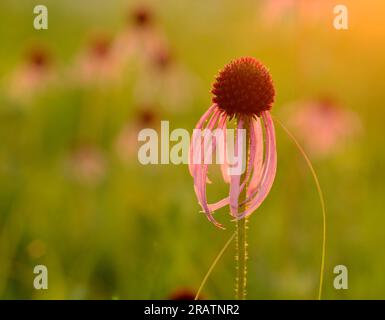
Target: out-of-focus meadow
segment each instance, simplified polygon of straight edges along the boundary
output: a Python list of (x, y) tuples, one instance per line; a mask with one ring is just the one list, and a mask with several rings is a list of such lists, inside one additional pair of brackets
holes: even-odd
[[(195, 292), (210, 265), (235, 228), (227, 209), (219, 210), (216, 217), (228, 227), (225, 231), (215, 228), (200, 212), (187, 165), (140, 165), (137, 158), (137, 132), (144, 127), (159, 128), (160, 120), (169, 120), (171, 128), (192, 129), (211, 101), (210, 90), (217, 71), (231, 60), (241, 56), (255, 56), (270, 69), (277, 91), (273, 114), (292, 129), (312, 159), (325, 195), (328, 223), (324, 299), (385, 298), (384, 112), (385, 100), (385, 2), (344, 0), (349, 10), (349, 30), (339, 31), (333, 28), (333, 7), (338, 3), (329, 0), (283, 1), (241, 0), (187, 1), (183, 0), (141, 1), (1, 0), (0, 7), (0, 297), (6, 299), (133, 299), (166, 299), (187, 291)], [(249, 248), (248, 299), (312, 299), (317, 297), (322, 237), (322, 215), (314, 182), (303, 158), (282, 129), (277, 126), (278, 172), (272, 191), (261, 207), (251, 216), (249, 226)], [(234, 297), (234, 249), (231, 245), (215, 268), (202, 293), (204, 299), (225, 299)], [(33, 7), (39, 4), (47, 5), (49, 12), (49, 29), (38, 31), (33, 28)], [(47, 265), (49, 275), (49, 290), (34, 290), (33, 285), (33, 267), (39, 264)], [(349, 269), (349, 290), (335, 290), (333, 268), (341, 263)], [(226, 194), (228, 186), (215, 176), (208, 196), (214, 200)]]

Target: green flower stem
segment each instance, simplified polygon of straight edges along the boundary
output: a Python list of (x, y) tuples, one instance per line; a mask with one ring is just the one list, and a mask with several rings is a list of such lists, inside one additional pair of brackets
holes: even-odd
[[(247, 218), (237, 220), (236, 225), (236, 253), (235, 257), (236, 271), (235, 296), (236, 300), (245, 300), (247, 291), (247, 262), (248, 258), (247, 243), (247, 236), (248, 222)], [(245, 174), (246, 176), (249, 154), (249, 129), (247, 120), (245, 121), (246, 137), (246, 166), (245, 171), (242, 176), (241, 181), (245, 180)], [(238, 201), (241, 203), (245, 201), (247, 196), (246, 192), (248, 185), (246, 184), (243, 190), (240, 194)], [(245, 210), (245, 206), (239, 207), (239, 211)]]

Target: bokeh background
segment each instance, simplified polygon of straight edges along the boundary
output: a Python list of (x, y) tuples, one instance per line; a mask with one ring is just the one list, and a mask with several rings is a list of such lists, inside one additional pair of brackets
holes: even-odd
[[(231, 60), (241, 56), (254, 56), (269, 67), (278, 92), (272, 113), (294, 131), (312, 160), (323, 188), (328, 212), (327, 247), (324, 292), (325, 299), (385, 298), (384, 163), (385, 4), (382, 0), (356, 1), (307, 0), (303, 1), (221, 0), (104, 1), (100, 0), (0, 0), (0, 298), (8, 299), (166, 299), (196, 291), (208, 268), (235, 228), (225, 208), (216, 214), (227, 227), (225, 231), (217, 229), (201, 214), (186, 165), (140, 165), (138, 161), (136, 135), (144, 127), (159, 128), (160, 120), (169, 120), (171, 127), (192, 130), (199, 117), (210, 105), (210, 87), (218, 70)], [(249, 299), (314, 299), (317, 295), (321, 254), (322, 216), (314, 183), (303, 158), (283, 130), (277, 126), (278, 172), (271, 194), (249, 221)], [(234, 248), (232, 244), (212, 273), (202, 293), (206, 299), (228, 299), (234, 296)], [(349, 9), (349, 30), (339, 31), (333, 28), (333, 7), (342, 1)], [(49, 12), (49, 29), (38, 31), (33, 28), (33, 7), (39, 4), (47, 5)], [(49, 290), (33, 290), (33, 266), (46, 264), (49, 274)], [(335, 290), (333, 268), (339, 264), (346, 265), (349, 271), (349, 290)], [(213, 200), (225, 195), (228, 188), (215, 173), (208, 195)]]

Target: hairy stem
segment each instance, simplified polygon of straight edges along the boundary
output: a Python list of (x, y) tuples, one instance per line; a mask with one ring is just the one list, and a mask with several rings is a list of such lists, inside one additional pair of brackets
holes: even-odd
[(236, 300), (246, 300), (247, 276), (247, 261), (248, 257), (247, 248), (247, 218), (240, 220), (236, 222), (236, 273), (237, 271), (236, 280), (236, 285), (235, 289), (236, 293)]
[[(247, 222), (247, 217), (236, 221), (236, 253), (235, 257), (236, 271), (235, 294), (235, 298), (238, 300), (245, 300), (247, 291), (247, 262), (248, 258), (247, 243), (247, 228), (248, 230)], [(246, 166), (245, 171), (242, 176), (241, 181), (245, 179), (246, 175), (249, 155), (249, 123), (245, 120), (246, 138)], [(238, 198), (239, 203), (245, 202), (247, 196), (246, 192), (247, 188), (247, 183)], [(239, 208), (239, 210), (244, 210), (245, 206)]]

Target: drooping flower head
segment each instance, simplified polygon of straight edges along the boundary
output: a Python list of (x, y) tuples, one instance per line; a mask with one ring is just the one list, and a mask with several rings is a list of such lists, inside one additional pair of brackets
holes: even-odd
[[(219, 139), (215, 138), (212, 141), (212, 148), (208, 148), (207, 140), (201, 137), (193, 137), (190, 147), (189, 170), (194, 179), (194, 187), (199, 203), (209, 220), (219, 227), (224, 227), (214, 219), (212, 212), (229, 204), (231, 215), (236, 219), (241, 219), (248, 216), (257, 209), (268, 195), (275, 177), (276, 169), (276, 149), (274, 125), (269, 112), (274, 102), (275, 90), (270, 74), (266, 67), (253, 57), (244, 57), (233, 61), (224, 67), (216, 78), (212, 91), (213, 95), (212, 105), (201, 118), (196, 126), (195, 130), (205, 130), (205, 133), (218, 129), (223, 132), (224, 143), (220, 143)], [(208, 181), (208, 165), (205, 161), (208, 152), (213, 152), (220, 147), (219, 153), (224, 154), (223, 161), (221, 167), (224, 180), (230, 183), (229, 196), (213, 204), (208, 203), (206, 193), (206, 185)], [(235, 117), (237, 121), (234, 151), (242, 156), (243, 143), (239, 138), (242, 131), (246, 129), (246, 148), (247, 152), (241, 160), (246, 168), (245, 172), (232, 172), (227, 152), (226, 133), (228, 122)], [(239, 199), (240, 195), (246, 187), (246, 199)], [(200, 163), (196, 163), (196, 158), (201, 159)]]

